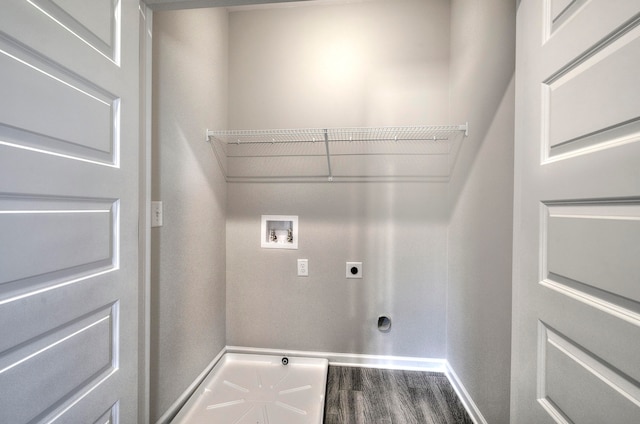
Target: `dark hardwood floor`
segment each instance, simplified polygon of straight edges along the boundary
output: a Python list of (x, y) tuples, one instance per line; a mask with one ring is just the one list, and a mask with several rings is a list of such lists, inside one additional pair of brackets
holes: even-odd
[(473, 423), (446, 377), (441, 373), (349, 367), (330, 366), (328, 372), (327, 389), (325, 408), (324, 424), (424, 424)]

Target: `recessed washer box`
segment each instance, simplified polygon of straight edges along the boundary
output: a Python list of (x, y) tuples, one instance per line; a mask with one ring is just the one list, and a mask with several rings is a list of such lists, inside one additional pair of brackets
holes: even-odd
[(362, 279), (362, 262), (346, 262), (346, 278), (349, 279)]
[(262, 215), (261, 220), (261, 248), (288, 249), (298, 249), (298, 216), (272, 215)]

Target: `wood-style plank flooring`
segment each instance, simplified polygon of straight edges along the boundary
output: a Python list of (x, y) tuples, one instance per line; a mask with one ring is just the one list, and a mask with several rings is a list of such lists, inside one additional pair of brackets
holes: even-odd
[(378, 369), (354, 367), (342, 367), (330, 366), (328, 371), (327, 390), (325, 405), (324, 424), (424, 424), (473, 423), (446, 377), (442, 373)]

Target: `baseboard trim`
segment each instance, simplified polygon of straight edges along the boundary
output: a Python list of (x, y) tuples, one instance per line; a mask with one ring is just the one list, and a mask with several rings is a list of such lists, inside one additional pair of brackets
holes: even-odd
[(225, 346), (198, 376), (166, 411), (156, 422), (156, 424), (167, 424), (177, 415), (180, 410), (204, 380), (214, 367), (227, 352), (227, 348)]
[(455, 391), (469, 415), (475, 424), (488, 424), (486, 420), (457, 375), (448, 361), (445, 361), (445, 374), (453, 387)]
[(305, 351), (282, 349), (273, 349), (257, 348), (238, 346), (227, 346), (227, 352), (232, 353), (241, 353), (286, 356), (310, 357), (319, 358), (326, 358), (332, 366), (345, 366), (410, 370), (438, 372), (446, 373), (446, 360), (437, 358), (425, 358), (394, 356), (373, 355), (329, 352), (321, 352)]

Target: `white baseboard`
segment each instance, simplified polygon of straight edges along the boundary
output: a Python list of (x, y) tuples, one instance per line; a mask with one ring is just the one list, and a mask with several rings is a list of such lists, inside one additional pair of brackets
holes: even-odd
[(156, 424), (167, 424), (175, 417), (190, 397), (191, 397), (198, 387), (204, 380), (214, 367), (217, 364), (227, 351), (225, 346), (218, 354), (178, 398), (156, 422)]
[(475, 424), (487, 424), (487, 422), (483, 416), (475, 403), (451, 366), (448, 361), (445, 361), (445, 373), (447, 377), (466, 410)]
[(303, 351), (282, 349), (270, 349), (235, 346), (227, 346), (227, 352), (284, 356), (312, 357), (317, 358), (327, 358), (331, 366), (345, 366), (393, 369), (413, 370), (439, 372), (446, 373), (446, 360), (435, 358), (423, 358), (396, 356), (371, 355), (343, 353)]

